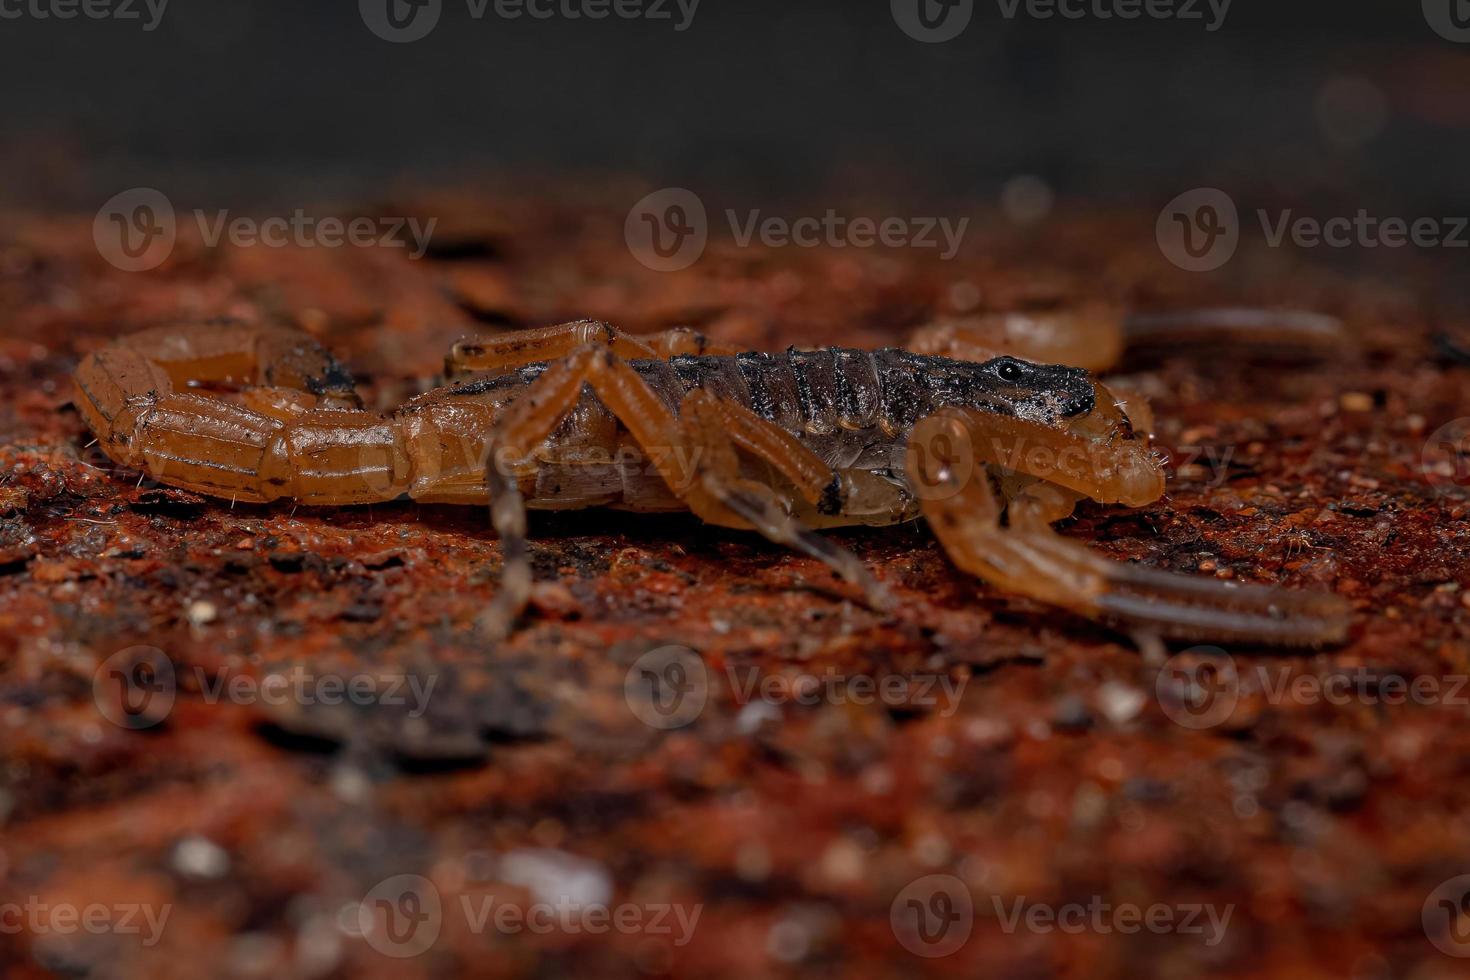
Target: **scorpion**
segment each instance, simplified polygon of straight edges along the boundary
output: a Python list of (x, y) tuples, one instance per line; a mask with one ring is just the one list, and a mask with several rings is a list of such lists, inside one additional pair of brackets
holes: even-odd
[[(505, 638), (528, 606), (534, 583), (527, 542), (527, 509), (611, 508), (645, 512), (688, 511), (709, 524), (756, 533), (826, 564), (878, 610), (892, 610), (893, 596), (855, 554), (818, 532), (836, 526), (887, 525), (923, 518), (954, 565), (994, 586), (1108, 624), (1171, 638), (1310, 647), (1343, 641), (1349, 622), (1347, 603), (1335, 594), (1232, 583), (1110, 560), (1053, 529), (1082, 499), (1139, 509), (1163, 497), (1164, 466), (1151, 448), (1145, 405), (1119, 396), (1080, 367), (1042, 364), (996, 348), (1026, 346), (1015, 315), (929, 326), (905, 348), (788, 350), (778, 354), (732, 350), (687, 327), (637, 336), (593, 320), (460, 340), (446, 357), (446, 383), (385, 414), (363, 409), (350, 372), (312, 336), (293, 327), (222, 321), (150, 329), (117, 340), (86, 356), (75, 373), (76, 404), (108, 457), (161, 483), (237, 502), (354, 505), (397, 500), (486, 506), (503, 551), (499, 587), (477, 623), (488, 637)], [(1076, 353), (1084, 337), (1099, 369), (1121, 349), (1119, 316), (1100, 308), (1019, 315), (1035, 353)], [(1241, 311), (1216, 311), (1215, 320), (1241, 325)]]

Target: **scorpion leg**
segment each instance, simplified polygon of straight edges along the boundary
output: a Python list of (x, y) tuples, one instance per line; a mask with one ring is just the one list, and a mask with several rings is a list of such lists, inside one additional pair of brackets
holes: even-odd
[[(942, 545), (959, 567), (1002, 587), (1096, 619), (1121, 621), (1153, 629), (1173, 638), (1252, 642), (1302, 646), (1342, 641), (1348, 625), (1348, 605), (1336, 595), (1285, 590), (1266, 586), (1236, 586), (1211, 579), (1175, 574), (1109, 560), (1054, 532), (1049, 523), (1065, 515), (1082, 494), (1104, 499), (1117, 494), (1117, 474), (1098, 473), (1091, 490), (1082, 467), (1057, 463), (1073, 449), (1061, 433), (1042, 426), (1026, 434), (1043, 453), (1023, 452), (1008, 444), (1021, 430), (1003, 423), (1018, 421), (947, 408), (924, 421), (914, 434), (926, 451), (909, 453), (909, 478), (922, 488), (921, 507)], [(1045, 483), (1022, 489), (1010, 507), (1008, 526), (1001, 523), (1002, 506), (985, 472), (974, 474), (974, 461), (1039, 477)], [(972, 447), (974, 460), (967, 465), (958, 447)]]
[(527, 364), (561, 358), (584, 346), (603, 347), (625, 359), (662, 359), (682, 355), (733, 355), (736, 349), (710, 343), (703, 334), (688, 328), (678, 328), (651, 335), (638, 336), (627, 334), (608, 324), (598, 321), (586, 320), (551, 326), (517, 331), (494, 337), (467, 338), (456, 343), (446, 359), (446, 373), (451, 376), (509, 370)]
[[(863, 589), (866, 599), (876, 609), (892, 608), (892, 597), (855, 555), (820, 535), (790, 513), (789, 502), (771, 486), (740, 476), (734, 448), (738, 446), (775, 468), (807, 503), (815, 505), (841, 491), (844, 485), (836, 473), (791, 434), (740, 405), (698, 389), (687, 395), (681, 406), (681, 422), (694, 442), (705, 454), (697, 474), (703, 490), (724, 509), (742, 519), (745, 523), (721, 521), (738, 527), (747, 525), (775, 543), (786, 545), (827, 564), (843, 578)], [(718, 515), (702, 513), (697, 500), (691, 498), (691, 509), (707, 520)]]
[(517, 477), (526, 474), (531, 456), (575, 406), (585, 383), (649, 455), (661, 478), (697, 516), (710, 523), (758, 531), (774, 541), (794, 546), (832, 566), (838, 573), (862, 586), (871, 599), (880, 600), (886, 595), (857, 559), (785, 514), (773, 489), (739, 477), (735, 449), (738, 444), (769, 462), (802, 493), (818, 496), (832, 480), (831, 471), (786, 433), (701, 391), (685, 398), (686, 415), (677, 417), (637, 373), (605, 347), (583, 346), (549, 367), (502, 414), (489, 442), (486, 467), (493, 525), (502, 539), (503, 567), (501, 588), (479, 623), (483, 633), (495, 639), (507, 634), (529, 599), (533, 578), (526, 547), (526, 513)]

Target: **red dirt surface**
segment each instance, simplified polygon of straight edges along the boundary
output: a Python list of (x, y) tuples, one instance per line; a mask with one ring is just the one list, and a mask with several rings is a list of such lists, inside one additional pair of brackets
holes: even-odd
[[(722, 237), (686, 272), (652, 273), (629, 255), (617, 207), (455, 195), (381, 206), (441, 219), (427, 259), (383, 249), (209, 248), (185, 235), (163, 268), (133, 275), (108, 266), (93, 245), (91, 217), (12, 216), (0, 241), (0, 900), (0, 971), (9, 976), (291, 977), (764, 976), (1432, 977), (1465, 973), (1425, 932), (1440, 884), (1470, 871), (1470, 685), (1470, 505), (1453, 463), (1424, 452), (1434, 431), (1467, 411), (1469, 368), (1448, 357), (1413, 292), (1248, 251), (1221, 277), (1188, 276), (1158, 255), (1150, 215), (1093, 215), (1024, 235), (984, 219), (954, 262), (921, 252), (739, 248)], [(1137, 309), (1279, 303), (1341, 316), (1349, 338), (1315, 362), (1167, 350), (1129, 361), (1119, 382), (1150, 397), (1171, 466), (1169, 496), (1138, 512), (1087, 505), (1063, 532), (1113, 557), (1181, 571), (1337, 591), (1357, 609), (1352, 642), (1325, 653), (1180, 653), (996, 591), (954, 570), (923, 525), (836, 533), (904, 600), (896, 616), (870, 612), (819, 563), (690, 519), (597, 512), (535, 516), (532, 548), (540, 583), (531, 615), (510, 641), (487, 649), (470, 628), (494, 591), (501, 553), (482, 510), (397, 505), (335, 510), (234, 506), (145, 483), (102, 458), (69, 401), (69, 374), (84, 353), (140, 326), (221, 315), (300, 323), (357, 369), (374, 404), (386, 407), (431, 384), (450, 342), (463, 334), (596, 316), (637, 331), (687, 324), (748, 348), (892, 344), (929, 318), (1037, 298), (1108, 295)], [(639, 657), (674, 644), (703, 658), (706, 704), (690, 725), (660, 731), (635, 695)], [(437, 897), (436, 939), (422, 951), (362, 935), (358, 911), (399, 875), (422, 876), (411, 912)], [(536, 929), (475, 918), (487, 898), (516, 909), (571, 896), (645, 916), (637, 927)], [(974, 910), (919, 957), (900, 940), (907, 898), (936, 913), (934, 874), (953, 876)], [(1234, 707), (1202, 726), (1157, 684), (1205, 662), (1236, 676)], [(173, 697), (127, 717), (107, 671), (153, 658), (161, 650), (174, 671)], [(322, 696), (263, 697), (254, 685), (274, 676), (355, 679), (385, 696), (339, 705)], [(805, 676), (852, 695), (855, 681), (916, 678), (896, 704), (787, 697)], [(1177, 927), (1125, 929), (1121, 905), (1164, 908)], [(1105, 906), (1084, 928), (1047, 928), (1045, 911)], [(1303, 687), (1334, 676), (1353, 686), (1339, 705)], [(1395, 678), (1437, 684), (1434, 694), (1395, 704)], [(661, 906), (699, 915), (690, 934), (651, 917)], [(92, 931), (57, 913), (103, 908)], [(1194, 905), (1230, 918), (1217, 934)]]

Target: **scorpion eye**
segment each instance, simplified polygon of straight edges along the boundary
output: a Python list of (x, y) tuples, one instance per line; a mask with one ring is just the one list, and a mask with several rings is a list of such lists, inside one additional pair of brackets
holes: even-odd
[(1015, 383), (1021, 380), (1023, 373), (1022, 365), (1013, 360), (1007, 359), (1001, 361), (997, 367), (997, 373), (1001, 380), (1011, 383)]

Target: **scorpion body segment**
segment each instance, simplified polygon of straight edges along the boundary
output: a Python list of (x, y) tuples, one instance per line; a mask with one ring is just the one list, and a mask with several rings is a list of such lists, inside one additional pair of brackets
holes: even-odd
[(888, 592), (856, 557), (814, 530), (839, 525), (897, 523), (923, 515), (957, 565), (995, 584), (1095, 618), (1134, 623), (1171, 636), (1315, 644), (1343, 638), (1347, 608), (1334, 596), (1227, 584), (1111, 563), (1051, 530), (1082, 499), (1144, 507), (1163, 495), (1163, 469), (1121, 402), (1080, 368), (1037, 364), (1004, 354), (978, 358), (973, 335), (929, 332), (924, 352), (828, 348), (771, 354), (724, 350), (689, 329), (636, 338), (599, 323), (586, 321), (456, 344), (448, 367), (469, 377), (416, 397), (389, 414), (362, 410), (348, 372), (311, 338), (299, 331), (222, 323), (136, 333), (87, 356), (76, 372), (77, 403), (108, 456), (168, 484), (238, 501), (347, 505), (407, 498), (431, 503), (488, 504), (505, 556), (501, 584), (480, 626), (500, 637), (513, 626), (531, 591), (524, 510), (605, 507), (644, 511), (690, 510), (706, 522), (756, 532), (823, 562), (855, 584), (874, 607), (890, 607)]

